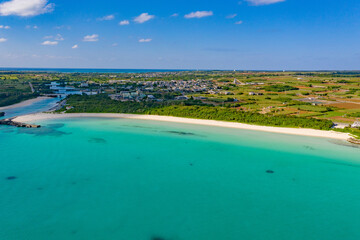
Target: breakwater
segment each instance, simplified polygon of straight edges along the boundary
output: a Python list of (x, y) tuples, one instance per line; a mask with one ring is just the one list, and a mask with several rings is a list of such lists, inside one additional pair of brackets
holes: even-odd
[(14, 121), (12, 120), (14, 119), (3, 119), (5, 120), (0, 120), (0, 125), (5, 125), (17, 127), (22, 128), (40, 128), (41, 126), (39, 125), (23, 123), (18, 122)]

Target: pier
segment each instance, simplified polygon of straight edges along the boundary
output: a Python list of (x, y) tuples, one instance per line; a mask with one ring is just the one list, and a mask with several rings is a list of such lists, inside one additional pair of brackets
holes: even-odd
[(42, 127), (40, 125), (30, 124), (22, 123), (14, 121), (13, 121), (12, 117), (11, 119), (8, 119), (0, 120), (0, 125), (5, 125), (17, 127), (22, 128), (38, 128)]

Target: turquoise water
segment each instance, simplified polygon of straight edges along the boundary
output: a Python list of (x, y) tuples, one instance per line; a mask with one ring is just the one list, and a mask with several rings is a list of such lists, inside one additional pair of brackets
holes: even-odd
[(249, 239), (253, 240), (276, 239), (292, 240), (315, 239), (360, 239), (360, 149), (341, 141), (231, 129), (138, 120), (89, 118), (81, 119), (42, 121), (42, 129), (18, 129), (0, 126), (0, 239), (9, 240), (117, 239), (132, 240), (230, 240)]

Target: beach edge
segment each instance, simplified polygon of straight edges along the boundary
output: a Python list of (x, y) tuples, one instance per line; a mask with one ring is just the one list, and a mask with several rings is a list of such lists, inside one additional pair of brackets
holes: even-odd
[(352, 136), (348, 133), (344, 133), (332, 131), (317, 130), (313, 129), (297, 128), (291, 128), (277, 127), (254, 125), (232, 122), (198, 119), (175, 117), (170, 116), (148, 115), (127, 114), (105, 113), (63, 113), (59, 114), (51, 113), (38, 113), (20, 116), (13, 119), (15, 121), (25, 123), (33, 123), (37, 121), (46, 120), (56, 119), (79, 118), (115, 118), (145, 120), (169, 122), (187, 124), (199, 125), (230, 128), (247, 130), (251, 130), (284, 134), (326, 138), (342, 140), (348, 140)]

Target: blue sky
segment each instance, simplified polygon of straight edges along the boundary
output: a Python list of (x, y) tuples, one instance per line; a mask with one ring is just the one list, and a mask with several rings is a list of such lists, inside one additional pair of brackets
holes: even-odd
[(360, 70), (360, 1), (356, 0), (224, 0), (173, 0), (168, 2), (161, 0), (122, 0), (116, 1), (105, 0), (99, 1), (89, 0), (0, 0), (0, 67), (41, 67), (74, 68), (139, 68), (194, 69), (295, 70)]

